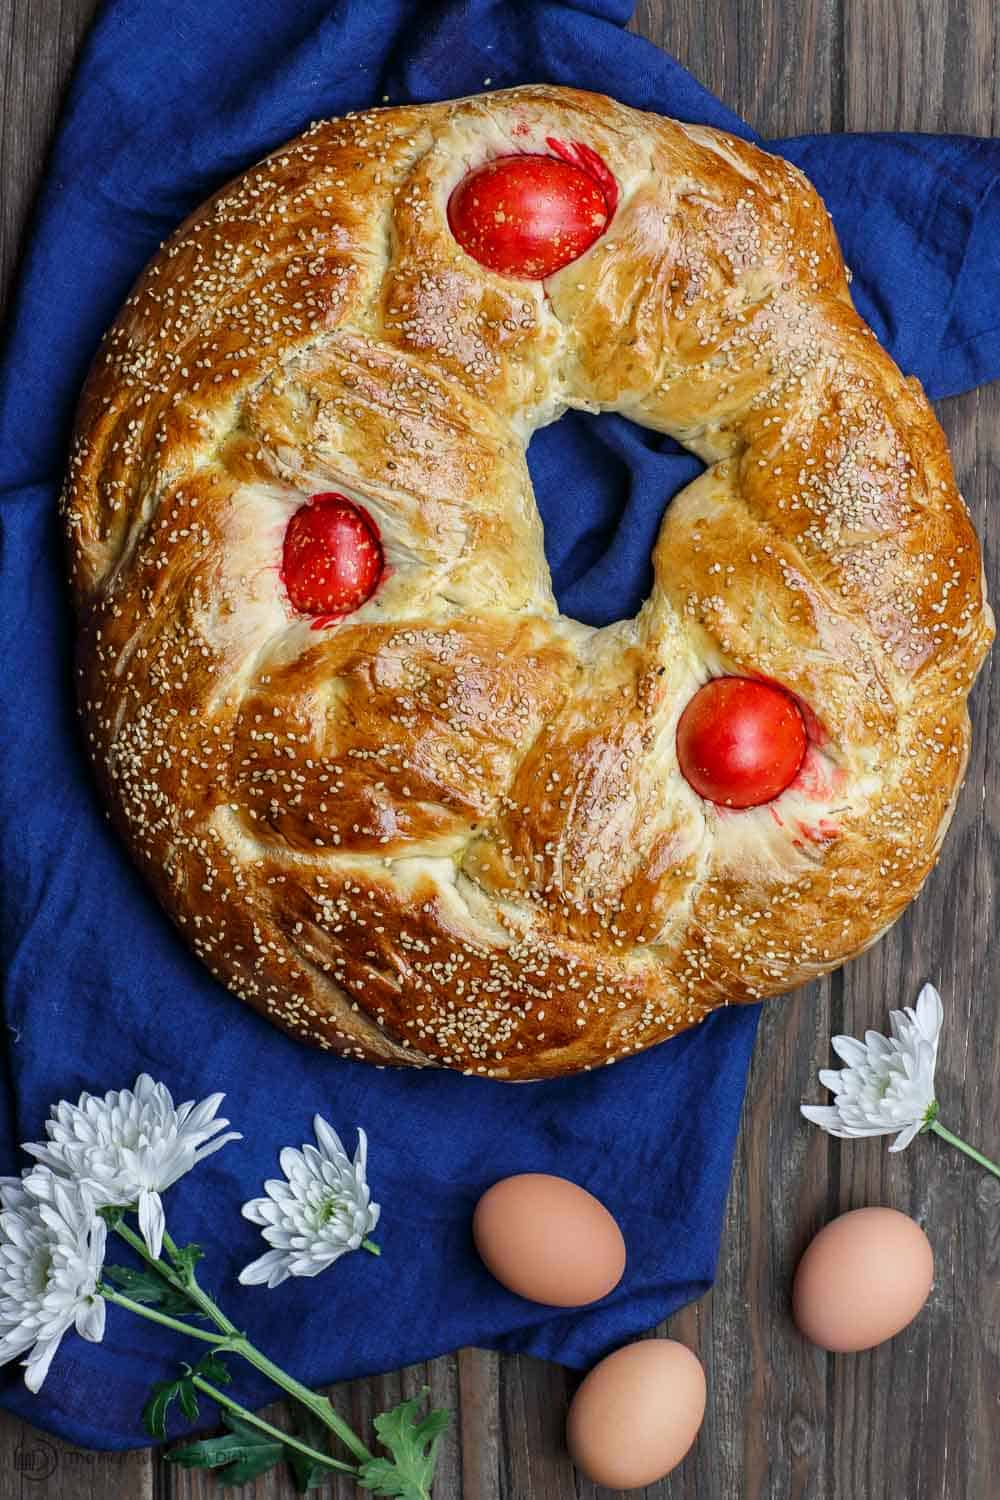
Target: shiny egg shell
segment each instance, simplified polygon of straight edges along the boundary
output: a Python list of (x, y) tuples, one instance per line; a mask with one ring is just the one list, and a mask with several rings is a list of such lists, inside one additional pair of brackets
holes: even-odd
[(690, 1450), (703, 1421), (706, 1399), (706, 1382), (702, 1364), (687, 1347), (672, 1340), (654, 1339), (631, 1344), (605, 1358), (587, 1375), (572, 1400), (567, 1419), (567, 1445), (574, 1464), (595, 1483), (614, 1489), (633, 1489), (654, 1483), (675, 1468)]
[(855, 1352), (876, 1346), (897, 1334), (913, 1320), (928, 1298), (934, 1275), (933, 1253), (925, 1232), (910, 1217), (890, 1208), (870, 1207), (848, 1212), (827, 1224), (813, 1239), (800, 1260), (793, 1284), (793, 1314), (800, 1331), (816, 1345), (833, 1352)]
[(621, 1231), (608, 1210), (590, 1193), (564, 1178), (543, 1174), (522, 1174), (498, 1181), (479, 1199), (472, 1222), (475, 1245), (488, 1270), (507, 1289), (531, 1301), (552, 1306), (573, 1307), (589, 1304), (607, 1295), (621, 1281), (627, 1255)]

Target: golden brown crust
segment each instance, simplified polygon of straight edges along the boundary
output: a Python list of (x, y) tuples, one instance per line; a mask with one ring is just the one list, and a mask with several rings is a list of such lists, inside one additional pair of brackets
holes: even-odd
[[(539, 86), (420, 108), (380, 110), (318, 125), (219, 193), (180, 228), (146, 270), (105, 340), (83, 395), (65, 499), (80, 628), (80, 701), (92, 753), (117, 824), (188, 940), (222, 982), (296, 1035), (351, 1056), (528, 1079), (602, 1065), (666, 1038), (720, 1005), (780, 992), (831, 968), (873, 941), (910, 901), (935, 860), (966, 761), (968, 690), (992, 636), (977, 540), (955, 486), (945, 440), (916, 381), (904, 379), (852, 308), (837, 242), (819, 197), (793, 166), (723, 134), (636, 112), (600, 96)], [(523, 451), (531, 431), (569, 406), (616, 410), (681, 440), (710, 466), (669, 508), (655, 552), (656, 587), (637, 618), (597, 631), (557, 615)], [(551, 138), (589, 144), (614, 172), (622, 196), (608, 230), (589, 252), (542, 285), (504, 280), (469, 260), (446, 228), (446, 198), (467, 169), (510, 149), (545, 150)], [(802, 775), (774, 804), (738, 814), (701, 802), (677, 771), (676, 720), (693, 690), (718, 671), (762, 675), (784, 683), (811, 710), (811, 743)], [(315, 631), (290, 609), (278, 572), (284, 525), (308, 494), (333, 488), (363, 502), (380, 526), (390, 571), (378, 594), (342, 623)]]

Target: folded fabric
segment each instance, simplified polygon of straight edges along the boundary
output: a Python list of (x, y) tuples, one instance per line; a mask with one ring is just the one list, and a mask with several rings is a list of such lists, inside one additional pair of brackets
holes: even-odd
[[(42, 193), (0, 375), (1, 611), (8, 666), (0, 681), (4, 753), (0, 767), (0, 920), (8, 1043), (0, 1171), (21, 1170), (17, 1142), (39, 1138), (50, 1101), (127, 1085), (145, 1068), (183, 1100), (225, 1089), (227, 1114), (243, 1134), (166, 1195), (170, 1232), (205, 1247), (208, 1280), (231, 1314), (281, 1364), (312, 1385), (391, 1368), (467, 1344), (528, 1352), (581, 1367), (703, 1292), (711, 1282), (756, 1016), (754, 1008), (719, 1012), (693, 1033), (600, 1074), (517, 1088), (440, 1073), (381, 1071), (309, 1051), (277, 1032), (223, 991), (185, 950), (103, 818), (74, 719), (71, 675), (72, 629), (56, 503), (75, 400), (95, 347), (145, 261), (186, 213), (218, 186), (315, 119), (382, 102), (425, 101), (529, 81), (554, 81), (608, 92), (630, 104), (729, 129), (752, 139), (754, 134), (667, 56), (625, 30), (629, 0), (441, 0), (300, 0), (275, 6), (239, 0), (110, 0), (84, 47)], [(865, 136), (777, 142), (825, 194), (846, 251), (860, 308), (904, 368), (941, 396), (1000, 373), (1000, 321), (996, 309), (1000, 142), (953, 138)], [(668, 499), (701, 468), (674, 444), (616, 417), (569, 416), (536, 436), (528, 453), (558, 597), (564, 611), (597, 624), (633, 613), (649, 588), (649, 550)], [(477, 1195), (496, 1178), (525, 1169), (556, 1172), (586, 1185), (621, 1223), (630, 1253), (624, 1281), (606, 1301), (582, 1312), (546, 1311), (503, 1291), (477, 1262), (468, 1226)], [(353, 1254), (318, 1280), (290, 1280), (274, 1291), (238, 1287), (235, 1273), (265, 1247), (238, 1210), (275, 1171), (279, 1148), (305, 1140), (318, 1110), (352, 1143), (356, 1124), (369, 1131), (372, 1194), (382, 1203), (381, 1259)], [(112, 1308), (102, 1345), (67, 1336), (39, 1397), (25, 1392), (16, 1365), (3, 1372), (1, 1402), (26, 1419), (90, 1447), (141, 1445), (139, 1413), (149, 1386), (190, 1352), (184, 1343)], [(240, 1371), (239, 1399), (255, 1406), (271, 1395), (264, 1381)]]

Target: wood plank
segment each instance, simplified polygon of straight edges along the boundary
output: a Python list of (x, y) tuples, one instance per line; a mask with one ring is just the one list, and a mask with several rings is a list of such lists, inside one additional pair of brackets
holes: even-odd
[[(831, 1495), (888, 1500), (902, 1492), (932, 1499), (992, 1495), (1000, 1448), (996, 1403), (1000, 1382), (1000, 1285), (997, 1274), (1000, 1185), (934, 1140), (920, 1140), (902, 1158), (889, 1156), (881, 1142), (850, 1143), (841, 1156), (837, 1209), (882, 1202), (912, 1214), (926, 1226), (937, 1255), (935, 1291), (919, 1321), (901, 1337), (872, 1354), (828, 1362), (831, 1404), (852, 1443), (835, 1447)], [(882, 1027), (887, 1005), (911, 1002), (924, 978), (933, 978), (943, 990), (947, 1015), (938, 1080), (943, 1119), (988, 1144), (1000, 1141), (1000, 1114), (995, 1083), (1000, 1065), (1000, 1030), (996, 1023), (997, 957), (990, 949), (996, 853), (990, 850), (986, 809), (996, 809), (999, 786), (988, 740), (1000, 706), (995, 657), (975, 690), (972, 713), (979, 728), (966, 785), (942, 859), (923, 895), (890, 939), (847, 971), (846, 1029), (859, 1035), (867, 1024)], [(942, 411), (963, 486), (977, 513), (993, 577), (998, 565), (996, 526), (987, 515), (997, 502), (997, 424), (1000, 396), (996, 387), (945, 405)]]
[[(936, 1252), (935, 1292), (918, 1322), (890, 1344), (870, 1354), (831, 1363), (831, 1401), (853, 1444), (835, 1450), (832, 1495), (845, 1500), (862, 1493), (872, 1500), (892, 1500), (901, 1492), (933, 1500), (994, 1495), (1000, 1452), (997, 1394), (1000, 1389), (1000, 1184), (935, 1139), (917, 1141), (902, 1158), (890, 1156), (879, 1142), (853, 1143), (842, 1153), (838, 1208), (883, 1202), (914, 1215), (926, 1228)], [(976, 736), (966, 783), (941, 860), (920, 898), (891, 937), (847, 971), (845, 1028), (857, 1036), (867, 1024), (881, 1027), (888, 1004), (911, 1003), (924, 979), (932, 979), (941, 990), (947, 1011), (937, 1083), (944, 1123), (995, 1153), (1000, 1139), (1000, 1033), (996, 1003), (1000, 973), (993, 909), (997, 878), (996, 811), (1000, 803), (1000, 772), (990, 746), (1000, 714), (1000, 674), (995, 653), (987, 663), (971, 700)], [(953, 448), (959, 480), (978, 521), (991, 579), (1000, 574), (1000, 538), (995, 518), (1000, 496), (1000, 388), (994, 387), (942, 405), (941, 412)]]
[(0, 194), (0, 320), (2, 324), (24, 229), (42, 171), (63, 91), (81, 40), (100, 0), (5, 0), (0, 7), (0, 179), (4, 190)]
[[(882, 944), (835, 979), (767, 1009), (755, 1058), (715, 1292), (673, 1319), (666, 1330), (698, 1350), (708, 1367), (711, 1395), (706, 1427), (692, 1456), (673, 1477), (647, 1490), (647, 1500), (746, 1495), (864, 1500), (989, 1500), (1000, 1461), (1000, 1186), (936, 1141), (918, 1141), (903, 1158), (889, 1157), (880, 1143), (837, 1144), (800, 1126), (794, 1080), (806, 1091), (828, 1054), (830, 1031), (883, 1024), (886, 1007), (910, 1001), (923, 977), (937, 978), (949, 1009), (940, 1075), (943, 1116), (952, 1127), (1000, 1143), (1000, 1029), (997, 1022), (998, 960), (989, 953), (989, 919), (995, 887), (1000, 772), (986, 750), (1000, 710), (1000, 673), (988, 667), (973, 699), (978, 732), (967, 782), (941, 865), (915, 908)], [(1000, 26), (991, 0), (809, 0), (790, 8), (780, 0), (641, 0), (635, 22), (768, 136), (826, 128), (998, 131), (1000, 86), (993, 64)], [(561, 1423), (575, 1377), (538, 1362), (464, 1350), (460, 1356), (334, 1390), (334, 1400), (365, 1431), (373, 1413), (430, 1382), (435, 1402), (457, 1410), (457, 1426), (443, 1452), (435, 1500), (596, 1500), (610, 1495), (573, 1476), (561, 1446)], [(843, 1207), (874, 1201), (892, 1202), (926, 1221), (939, 1256), (935, 1293), (916, 1328), (885, 1349), (849, 1360), (831, 1360), (804, 1346), (787, 1317), (788, 1284), (797, 1254), (817, 1225)], [(0, 208), (0, 300), (8, 286), (17, 241), (36, 184), (66, 69), (96, 0), (8, 0), (0, 10), (0, 165), (6, 190)], [(0, 1500), (43, 1493), (47, 1500), (149, 1500), (155, 1491), (151, 1456), (86, 1455), (0, 1412)], [(942, 406), (960, 481), (980, 524), (992, 579), (999, 575), (1000, 391), (996, 387)], [(157, 1496), (204, 1500), (217, 1492), (210, 1478), (155, 1465)], [(285, 1479), (269, 1475), (233, 1494), (272, 1500), (294, 1493)], [(353, 1486), (339, 1481), (313, 1493), (333, 1500), (353, 1498)]]
[(844, 94), (845, 128), (851, 130), (912, 130), (993, 134), (997, 129), (998, 74), (995, 66), (997, 11), (994, 0), (950, 0), (945, 5), (923, 0), (918, 5), (905, 0), (844, 0)]
[[(22, 239), (64, 91), (77, 50), (100, 0), (6, 0), (0, 7), (0, 192), (0, 320), (2, 324), (15, 274)], [(154, 1459), (150, 1451), (126, 1454), (94, 1453), (44, 1433), (0, 1410), (0, 1500), (15, 1500), (44, 1495), (45, 1500), (152, 1500)]]
[(500, 1358), (496, 1353), (464, 1348), (457, 1357), (460, 1404), (456, 1416), (460, 1431), (461, 1463), (460, 1483), (457, 1493), (467, 1500), (500, 1500), (499, 1419), (499, 1380)]
[[(833, 1447), (830, 1493), (839, 1500), (864, 1494), (872, 1500), (890, 1500), (902, 1493), (933, 1500), (994, 1495), (1000, 1458), (1000, 1279), (997, 1275), (1000, 1184), (935, 1140), (918, 1140), (902, 1158), (889, 1156), (880, 1143), (851, 1144), (841, 1155), (837, 1207), (884, 1202), (913, 1214), (925, 1225), (937, 1253), (935, 1289), (924, 1315), (903, 1336), (873, 1353), (830, 1363), (830, 1398), (842, 1430), (852, 1433), (852, 1442)], [(992, 940), (998, 851), (991, 837), (1000, 803), (1000, 779), (990, 744), (1000, 709), (1000, 672), (994, 651), (971, 698), (975, 737), (966, 783), (939, 863), (922, 895), (891, 935), (845, 972), (845, 1029), (857, 1036), (868, 1024), (883, 1028), (887, 1006), (913, 1002), (922, 981), (932, 979), (941, 989), (946, 1009), (938, 1091), (945, 1123), (977, 1137), (995, 1156), (1000, 1140), (1000, 1027), (995, 999), (1000, 981), (1000, 952)], [(871, 0), (844, 0), (845, 122), (847, 129), (901, 129), (992, 134), (998, 129), (997, 85), (993, 64), (1000, 35), (1000, 23), (993, 0), (953, 0), (949, 6), (906, 6)], [(988, 579), (1000, 578), (1000, 538), (997, 527), (1000, 391), (996, 385), (939, 406), (959, 480), (983, 539)]]
[(631, 26), (677, 58), (696, 78), (767, 137), (839, 128), (841, 60), (839, 0), (798, 0), (794, 6), (774, 0), (718, 0), (709, 6), (696, 0), (639, 0)]
[[(827, 1216), (831, 1145), (824, 1137), (801, 1130), (797, 1096), (786, 1080), (809, 1079), (826, 1056), (828, 1037), (837, 1028), (842, 979), (837, 974), (765, 1009), (751, 1072), (747, 1103), (735, 1160), (716, 1286), (697, 1306), (685, 1309), (660, 1330), (694, 1347), (706, 1365), (711, 1395), (702, 1433), (689, 1459), (669, 1478), (646, 1489), (647, 1500), (700, 1500), (706, 1496), (824, 1496), (828, 1464), (824, 1435), (829, 1425), (826, 1380), (792, 1325), (787, 1311), (789, 1270), (813, 1229)], [(768, 138), (838, 128), (842, 115), (840, 14), (837, 0), (808, 0), (792, 8), (777, 1), (726, 0), (707, 8), (697, 0), (653, 0), (637, 9), (638, 26)], [(607, 1493), (582, 1485), (581, 1500)]]
[(0, 1500), (76, 1500), (152, 1500), (154, 1493), (154, 1454), (149, 1450), (121, 1454), (87, 1450), (40, 1431), (4, 1411), (0, 1411)]
[(553, 1364), (521, 1356), (502, 1361), (500, 1371), (500, 1496), (505, 1500), (528, 1495), (534, 1500), (575, 1500), (585, 1482), (574, 1472), (564, 1449), (564, 1426), (568, 1394), (577, 1382), (568, 1371)]
[[(428, 1402), (455, 1412), (455, 1423), (441, 1443), (434, 1490), (435, 1500), (460, 1500), (463, 1495), (479, 1500), (475, 1491), (462, 1491), (462, 1433), (458, 1426), (465, 1414), (459, 1388), (459, 1363), (455, 1356), (405, 1367), (401, 1371), (335, 1386), (326, 1392), (338, 1411), (371, 1446), (376, 1446), (372, 1423), (374, 1416), (429, 1389)], [(157, 1465), (157, 1500), (218, 1500), (219, 1486), (209, 1471), (186, 1471), (162, 1461)], [(296, 1494), (290, 1475), (282, 1468), (261, 1476), (253, 1483), (228, 1489), (226, 1494), (246, 1500), (287, 1500)], [(350, 1478), (338, 1476), (308, 1492), (318, 1500), (358, 1500), (359, 1491)], [(279, 1402), (262, 1410), (261, 1415), (284, 1430), (295, 1430), (287, 1405)], [(238, 1398), (239, 1364), (233, 1365), (234, 1389)]]

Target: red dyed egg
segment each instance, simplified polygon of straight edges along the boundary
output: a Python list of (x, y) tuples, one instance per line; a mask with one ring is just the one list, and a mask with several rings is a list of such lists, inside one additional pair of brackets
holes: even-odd
[(384, 555), (375, 522), (363, 510), (339, 493), (316, 494), (293, 514), (285, 532), (281, 575), (293, 607), (303, 614), (338, 617), (358, 609), (375, 591), (384, 568)]
[(741, 677), (725, 677), (711, 680), (694, 695), (682, 713), (677, 729), (677, 752), (681, 771), (694, 790), (708, 801), (739, 810), (769, 802), (785, 790), (798, 774), (807, 749), (807, 735), (802, 713), (793, 697), (774, 684)]
[(470, 256), (489, 269), (508, 276), (538, 280), (553, 274), (583, 254), (605, 230), (612, 214), (606, 195), (595, 176), (575, 163), (547, 155), (515, 155), (498, 158), (469, 173), (452, 192), (448, 206), (448, 222), (457, 241)]

